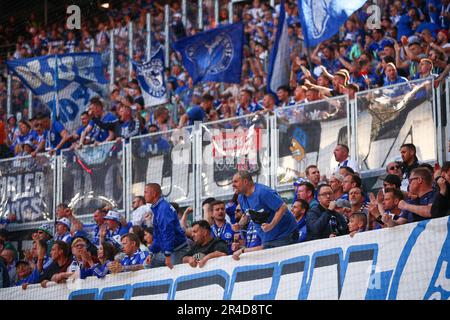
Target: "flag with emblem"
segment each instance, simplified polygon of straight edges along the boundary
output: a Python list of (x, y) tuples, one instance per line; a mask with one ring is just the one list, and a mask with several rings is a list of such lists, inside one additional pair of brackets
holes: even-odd
[(174, 48), (181, 54), (183, 64), (189, 74), (192, 78), (194, 83), (211, 81), (212, 82), (240, 83), (242, 66), (244, 31), (243, 24), (240, 22), (200, 33), (193, 36), (181, 39), (174, 44)]

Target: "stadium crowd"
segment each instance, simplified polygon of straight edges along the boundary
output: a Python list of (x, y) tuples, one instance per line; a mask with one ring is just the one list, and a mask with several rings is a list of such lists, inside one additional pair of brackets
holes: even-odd
[(20, 286), (25, 290), (29, 284), (40, 283), (44, 289), (49, 281), (61, 283), (69, 279), (93, 276), (101, 278), (110, 273), (127, 272), (166, 266), (172, 269), (174, 265), (184, 263), (194, 267), (203, 267), (210, 259), (230, 255), (238, 261), (245, 252), (269, 249), (308, 241), (349, 235), (353, 237), (358, 233), (397, 226), (426, 219), (442, 217), (450, 214), (450, 162), (445, 162), (443, 166), (420, 163), (413, 144), (403, 144), (400, 149), (402, 161), (388, 163), (382, 187), (376, 195), (363, 189), (358, 169), (349, 159), (348, 146), (338, 144), (334, 151), (334, 158), (339, 164), (332, 175), (324, 180), (315, 164), (308, 166), (305, 173), (306, 179), (299, 179), (294, 185), (295, 198), (289, 206), (275, 190), (254, 181), (249, 171), (238, 171), (233, 177), (232, 184), (236, 194), (229, 202), (208, 198), (203, 203), (203, 220), (187, 223), (193, 208), (187, 208), (183, 213), (177, 203), (170, 203), (163, 197), (160, 185), (155, 183), (146, 184), (142, 196), (136, 196), (132, 201), (133, 210), (129, 221), (111, 207), (100, 207), (92, 215), (93, 224), (82, 223), (67, 204), (61, 203), (56, 209), (57, 220), (54, 233), (52, 225), (43, 224), (32, 235), (32, 248), (19, 254), (14, 246), (7, 241), (8, 233), (5, 229), (0, 229), (0, 281), (1, 287)]
[[(152, 13), (153, 41), (164, 44), (163, 26), (164, 8), (156, 2), (148, 1), (121, 2), (121, 6), (108, 11), (107, 17), (98, 16), (91, 21), (83, 20), (82, 31), (67, 31), (60, 25), (44, 26), (31, 15), (26, 30), (17, 30), (14, 17), (0, 25), (0, 43), (16, 43), (16, 50), (10, 58), (18, 59), (46, 54), (74, 52), (94, 49), (102, 54), (107, 62), (110, 41), (108, 30), (115, 29), (115, 82), (108, 99), (92, 98), (88, 109), (80, 115), (81, 125), (75, 132), (68, 132), (59, 121), (53, 121), (42, 105), (33, 105), (34, 115), (29, 119), (26, 104), (26, 90), (17, 82), (13, 82), (11, 115), (6, 114), (6, 96), (5, 73), (0, 84), (0, 141), (2, 158), (47, 152), (54, 154), (65, 148), (80, 148), (85, 145), (120, 139), (127, 141), (130, 137), (191, 125), (196, 121), (205, 122), (230, 118), (260, 111), (276, 111), (285, 107), (347, 94), (353, 99), (355, 92), (434, 76), (436, 85), (445, 78), (450, 70), (448, 65), (450, 8), (449, 1), (377, 1), (383, 12), (380, 29), (371, 30), (367, 23), (369, 2), (350, 17), (337, 35), (308, 52), (304, 47), (296, 1), (285, 1), (291, 48), (291, 72), (289, 85), (278, 88), (276, 95), (266, 92), (268, 57), (274, 40), (279, 5), (272, 9), (266, 1), (253, 0), (235, 6), (233, 21), (244, 21), (246, 41), (241, 85), (204, 83), (194, 86), (177, 53), (170, 52), (170, 67), (165, 72), (170, 103), (155, 107), (146, 107), (137, 79), (128, 80), (128, 21), (137, 21), (133, 44), (135, 61), (143, 60), (145, 53), (145, 15), (148, 10)], [(39, 283), (44, 287), (48, 281), (63, 282), (72, 277), (104, 276), (108, 274), (186, 263), (193, 267), (203, 267), (209, 259), (229, 255), (238, 261), (245, 252), (261, 250), (302, 242), (390, 227), (449, 214), (450, 163), (445, 163), (441, 169), (418, 161), (414, 144), (404, 144), (400, 150), (402, 162), (392, 162), (387, 165), (382, 189), (376, 195), (363, 190), (358, 166), (349, 159), (349, 148), (339, 143), (334, 150), (334, 158), (339, 164), (335, 173), (323, 179), (317, 166), (311, 165), (305, 170), (306, 179), (299, 179), (294, 185), (294, 202), (288, 205), (274, 190), (253, 181), (249, 172), (237, 172), (233, 178), (234, 199), (227, 203), (211, 198), (203, 202), (203, 220), (187, 225), (188, 217), (192, 210), (181, 211), (176, 203), (168, 203), (161, 195), (161, 187), (154, 183), (147, 184), (142, 195), (135, 198), (130, 222), (111, 207), (98, 208), (93, 214), (93, 224), (83, 224), (65, 203), (56, 208), (57, 226), (42, 225), (32, 236), (33, 248), (21, 253), (8, 241), (6, 229), (0, 229), (0, 283), (3, 287)], [(171, 40), (176, 40), (200, 32), (192, 21), (182, 25), (180, 1), (171, 1)], [(213, 1), (204, 1), (204, 29), (228, 23), (228, 9), (221, 8), (219, 22), (213, 20)], [(159, 149), (170, 148), (170, 141), (160, 142)]]
[[(171, 49), (170, 66), (166, 71), (166, 83), (170, 103), (154, 107), (145, 106), (141, 89), (134, 75), (128, 82), (128, 21), (134, 21), (133, 59), (140, 62), (145, 56), (146, 12), (152, 15), (152, 45), (164, 44), (164, 7), (156, 1), (125, 1), (91, 19), (82, 19), (82, 30), (66, 30), (62, 24), (43, 25), (32, 12), (26, 26), (19, 25), (13, 16), (0, 24), (0, 45), (16, 43), (16, 50), (8, 58), (17, 59), (48, 54), (78, 52), (94, 49), (103, 55), (104, 64), (108, 67), (111, 41), (109, 30), (115, 30), (115, 83), (101, 108), (96, 102), (96, 111), (81, 114), (82, 126), (75, 132), (67, 132), (58, 120), (43, 129), (39, 126), (47, 111), (37, 98), (33, 99), (33, 118), (29, 118), (27, 91), (19, 81), (13, 81), (11, 114), (6, 114), (6, 67), (1, 62), (2, 74), (0, 85), (0, 141), (2, 158), (61, 149), (75, 143), (87, 144), (148, 133), (152, 124), (162, 131), (191, 124), (195, 121), (211, 121), (239, 116), (262, 110), (271, 111), (287, 106), (309, 102), (346, 94), (353, 98), (358, 91), (434, 76), (436, 85), (446, 77), (450, 70), (448, 59), (450, 48), (448, 37), (450, 7), (447, 1), (377, 1), (382, 13), (380, 29), (371, 29), (367, 12), (368, 2), (348, 19), (337, 35), (309, 51), (304, 47), (296, 0), (285, 1), (291, 52), (291, 72), (289, 85), (278, 88), (276, 95), (266, 91), (269, 53), (274, 40), (280, 4), (272, 8), (267, 1), (254, 0), (234, 4), (233, 21), (243, 21), (245, 26), (245, 40), (243, 69), (241, 84), (237, 85), (206, 82), (194, 86), (191, 78), (182, 66), (180, 54)], [(195, 7), (189, 6), (186, 27), (182, 22), (180, 1), (171, 1), (170, 43), (199, 32)], [(204, 31), (229, 22), (227, 7), (220, 7), (219, 21), (214, 21), (213, 1), (203, 1)], [(101, 129), (92, 122), (86, 125), (91, 117), (96, 117), (106, 123), (118, 122)], [(111, 134), (98, 134), (99, 130), (110, 130)]]

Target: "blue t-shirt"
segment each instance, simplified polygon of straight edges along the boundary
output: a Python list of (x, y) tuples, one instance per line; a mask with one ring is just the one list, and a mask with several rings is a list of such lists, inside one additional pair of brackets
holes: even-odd
[[(267, 223), (270, 223), (273, 219), (277, 210), (284, 204), (284, 202), (276, 191), (264, 185), (255, 182), (255, 188), (253, 193), (248, 197), (242, 194), (239, 195), (238, 200), (243, 211), (245, 212), (249, 209), (257, 211), (262, 211), (270, 213)], [(287, 208), (277, 225), (273, 229), (268, 232), (263, 232), (260, 224), (255, 223), (255, 225), (258, 235), (261, 239), (263, 244), (271, 241), (288, 237), (291, 234), (296, 230), (297, 226), (295, 218), (289, 209)]]
[[(91, 135), (95, 141), (99, 142), (103, 142), (108, 138), (109, 134), (109, 130), (100, 128), (99, 125), (98, 127), (92, 119), (89, 123), (92, 127)], [(105, 123), (109, 123), (114, 122), (118, 120), (116, 116), (109, 112), (108, 112), (102, 117), (101, 122)]]
[[(63, 124), (58, 121), (53, 121), (51, 127), (49, 137), (50, 145), (52, 148), (56, 148), (61, 141), (62, 140), (62, 136), (61, 134), (65, 129), (63, 125)], [(62, 149), (64, 149), (69, 148), (71, 144), (70, 142), (66, 142), (62, 147)]]
[(149, 253), (145, 251), (141, 251), (139, 248), (132, 256), (127, 256), (122, 259), (121, 263), (123, 266), (127, 266), (134, 265), (143, 264)]
[(242, 232), (245, 232), (245, 247), (247, 248), (251, 248), (255, 247), (260, 246), (262, 242), (260, 237), (258, 235), (254, 222), (250, 220), (250, 221), (247, 226), (247, 230)]
[(299, 236), (298, 243), (303, 242), (306, 240), (307, 232), (306, 218), (306, 214), (304, 214), (302, 218), (297, 222), (297, 226), (299, 231)]
[(211, 236), (214, 238), (221, 239), (226, 242), (229, 250), (229, 253), (232, 254), (231, 246), (233, 242), (235, 233), (232, 228), (231, 224), (226, 222), (222, 227), (219, 227), (215, 224), (211, 226)]
[(204, 121), (206, 117), (206, 113), (203, 108), (200, 108), (202, 107), (195, 105), (197, 106), (193, 106), (187, 113), (189, 120), (189, 125), (194, 125), (194, 122), (197, 121)]
[[(417, 199), (413, 200), (406, 200), (406, 202), (410, 204), (417, 205), (425, 206), (433, 203), (436, 197), (438, 196), (439, 192), (435, 190), (432, 190), (425, 194), (421, 197)], [(408, 219), (408, 222), (414, 222), (429, 219), (416, 214), (412, 212), (406, 210), (402, 210), (402, 213), (400, 214), (400, 218), (403, 218)]]

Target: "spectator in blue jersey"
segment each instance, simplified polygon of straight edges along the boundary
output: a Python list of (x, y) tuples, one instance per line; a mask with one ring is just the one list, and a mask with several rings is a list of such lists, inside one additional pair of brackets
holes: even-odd
[[(331, 45), (326, 46), (323, 44), (319, 44), (312, 53), (311, 57), (311, 61), (315, 64), (324, 66), (329, 72), (333, 74), (342, 68), (342, 64), (335, 57), (335, 48)], [(319, 57), (319, 52), (320, 50), (323, 56)]]
[(98, 251), (98, 255), (97, 255), (99, 262), (95, 263), (93, 259), (89, 256), (83, 257), (83, 266), (80, 270), (80, 278), (83, 279), (90, 276), (95, 276), (98, 278), (104, 278), (110, 272), (108, 267), (110, 263), (114, 261), (114, 257), (118, 254), (118, 250), (111, 243), (105, 242), (99, 246)]
[(189, 249), (185, 233), (180, 224), (176, 210), (170, 204), (162, 195), (161, 186), (155, 183), (150, 183), (145, 186), (144, 192), (144, 196), (147, 203), (151, 204), (151, 208), (153, 212), (153, 217), (154, 237), (152, 246), (150, 248), (150, 255), (145, 264), (153, 268), (154, 267), (166, 266), (173, 269), (173, 265), (182, 263), (182, 258)]
[(185, 114), (181, 116), (178, 128), (181, 128), (187, 125), (191, 126), (197, 121), (203, 122), (207, 120), (209, 112), (213, 109), (213, 105), (214, 99), (210, 94), (203, 94), (200, 106), (194, 106), (188, 110)]
[(36, 116), (36, 120), (43, 126), (44, 130), (48, 131), (47, 139), (48, 139), (46, 144), (50, 146), (50, 154), (52, 155), (56, 153), (58, 154), (61, 149), (65, 149), (70, 147), (71, 143), (70, 141), (72, 136), (68, 132), (64, 127), (62, 123), (57, 120), (50, 120), (50, 114), (38, 113)]
[(29, 262), (25, 260), (21, 260), (16, 263), (16, 265), (17, 277), (14, 286), (21, 286), (22, 284), (29, 283), (33, 283), (33, 279), (32, 268)]
[(309, 207), (309, 208), (313, 208), (319, 204), (315, 198), (314, 199), (315, 189), (313, 185), (313, 184), (307, 181), (304, 181), (298, 186), (296, 199), (299, 199), (304, 200), (308, 203)]
[(143, 157), (150, 155), (157, 155), (166, 154), (170, 152), (171, 147), (170, 143), (159, 134), (155, 134), (160, 131), (157, 125), (151, 124), (148, 129), (150, 134), (154, 135), (147, 136), (141, 139), (140, 140), (140, 145), (138, 151), (140, 156)]
[(291, 210), (294, 215), (297, 222), (297, 224), (299, 232), (299, 236), (298, 243), (306, 241), (307, 233), (306, 218), (306, 214), (310, 208), (308, 202), (302, 199), (297, 199), (292, 205)]
[(344, 217), (334, 210), (335, 206), (335, 202), (331, 200), (333, 195), (332, 189), (328, 184), (319, 185), (318, 192), (319, 205), (309, 210), (306, 217), (307, 225), (307, 241), (312, 240), (329, 238), (332, 233), (337, 236), (348, 234), (348, 228), (347, 223)]
[[(85, 139), (88, 135), (97, 142), (113, 141), (115, 137), (113, 130), (100, 128), (92, 119), (82, 133), (80, 137), (79, 145), (81, 146), (85, 143)], [(109, 112), (105, 112), (104, 109), (103, 103), (100, 98), (96, 97), (90, 100), (90, 104), (88, 109), (88, 113), (91, 117), (99, 119), (99, 121), (105, 124), (117, 121), (117, 117)]]
[(211, 234), (213, 238), (217, 238), (221, 239), (226, 242), (229, 249), (229, 254), (233, 253), (231, 247), (234, 240), (234, 236), (235, 232), (234, 232), (231, 224), (226, 221), (225, 204), (223, 201), (217, 200), (211, 203), (212, 211), (213, 209), (212, 216), (214, 222), (211, 226)]
[(276, 102), (276, 97), (273, 93), (269, 92), (264, 95), (264, 96), (262, 104), (263, 107), (265, 112), (274, 112), (277, 107)]
[(290, 90), (289, 86), (285, 85), (278, 87), (276, 92), (278, 100), (278, 106), (282, 108), (286, 107), (290, 105)]
[(263, 110), (263, 109), (259, 104), (255, 103), (252, 102), (252, 95), (253, 95), (252, 91), (251, 91), (247, 89), (242, 89), (239, 94), (239, 103), (236, 108), (236, 112), (235, 115), (237, 116), (241, 116), (258, 111)]
[(148, 252), (140, 250), (140, 240), (137, 235), (132, 233), (127, 233), (122, 238), (122, 251), (125, 255), (120, 262), (116, 260), (112, 262), (107, 266), (111, 273), (134, 271), (141, 270), (145, 267), (143, 265), (148, 256)]
[(348, 227), (349, 234), (352, 238), (356, 233), (358, 233), (366, 231), (367, 221), (367, 215), (361, 212), (357, 212), (352, 215), (349, 220)]
[(224, 241), (218, 238), (213, 238), (211, 232), (211, 228), (209, 224), (206, 220), (202, 220), (196, 221), (192, 224), (192, 234), (195, 245), (191, 249), (187, 251), (183, 257), (182, 262), (188, 264), (194, 268), (198, 266), (201, 268), (211, 259), (220, 257), (228, 255), (229, 250), (228, 247)]
[(431, 208), (433, 203), (438, 195), (437, 191), (433, 189), (433, 179), (432, 174), (429, 169), (422, 167), (413, 169), (409, 178), (409, 193), (413, 196), (405, 200), (401, 200), (398, 205), (402, 212), (399, 218), (391, 223), (386, 215), (387, 224), (397, 225), (424, 220), (431, 218)]
[(100, 238), (101, 242), (106, 241), (110, 242), (119, 249), (121, 245), (121, 237), (129, 232), (132, 225), (129, 223), (125, 226), (122, 225), (122, 221), (120, 213), (116, 211), (110, 210), (105, 217), (106, 224), (107, 228), (104, 239), (102, 239), (102, 230), (100, 230)]
[(31, 250), (26, 250), (24, 253), (25, 258), (29, 263), (32, 267), (32, 272), (33, 276), (31, 281), (27, 283), (37, 283), (39, 279), (43, 272), (47, 270), (53, 261), (47, 253), (47, 242), (43, 240), (37, 240), (33, 240), (33, 241)]
[(330, 176), (329, 180), (329, 183), (333, 191), (333, 200), (337, 200), (344, 196), (343, 187), (344, 176), (338, 173), (334, 173)]
[(94, 222), (93, 224), (83, 224), (82, 226), (82, 230), (87, 233), (95, 246), (99, 246), (101, 242), (101, 236), (102, 230), (106, 237), (106, 229), (107, 227), (105, 219), (107, 212), (103, 207), (99, 207), (93, 214), (93, 218)]
[[(73, 274), (80, 271), (81, 268), (84, 267), (84, 260), (86, 260), (86, 256), (90, 255), (90, 254), (87, 249), (87, 245), (86, 240), (80, 237), (77, 238), (71, 243), (72, 261), (68, 268), (67, 267), (67, 272)], [(82, 258), (85, 257), (85, 259)]]
[[(409, 81), (405, 78), (398, 75), (397, 69), (394, 63), (387, 63), (384, 71), (385, 73), (385, 79), (384, 86), (386, 86), (408, 82)], [(401, 94), (401, 92), (398, 93)]]
[(71, 243), (72, 239), (70, 232), (71, 227), (71, 223), (69, 219), (65, 218), (61, 218), (61, 219), (57, 221), (56, 226), (55, 240), (61, 240), (69, 244)]
[(295, 243), (298, 241), (298, 230), (295, 218), (277, 192), (264, 185), (258, 183), (254, 183), (251, 174), (246, 171), (240, 171), (233, 176), (232, 184), (235, 191), (239, 193), (238, 201), (243, 211), (251, 215), (251, 218), (255, 224), (258, 235), (261, 239), (263, 248), (266, 249), (278, 247)]
[[(82, 132), (86, 129), (89, 124), (90, 120), (90, 117), (87, 111), (83, 111), (80, 116), (81, 124), (73, 135), (72, 134), (73, 141), (79, 141), (80, 137), (81, 139)], [(94, 141), (91, 140), (89, 135), (87, 135), (84, 140), (84, 144), (90, 144)]]
[(29, 122), (23, 119), (19, 121), (19, 134), (17, 137), (16, 142), (14, 147), (14, 151), (15, 155), (17, 155), (21, 154), (24, 150), (24, 144), (29, 142), (30, 140), (36, 147), (37, 143), (37, 136), (35, 132), (31, 130), (31, 126)]
[(133, 118), (131, 106), (121, 106), (118, 112), (119, 114), (119, 119), (104, 121), (97, 117), (96, 116), (92, 117), (91, 121), (102, 130), (112, 131), (117, 139), (123, 139), (128, 142), (131, 137), (139, 135), (141, 132), (139, 119)]

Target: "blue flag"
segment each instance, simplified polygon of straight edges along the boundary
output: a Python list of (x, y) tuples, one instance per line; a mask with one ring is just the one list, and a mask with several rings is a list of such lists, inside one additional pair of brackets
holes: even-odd
[[(75, 53), (71, 54), (43, 56), (25, 59), (7, 61), (7, 65), (10, 71), (20, 79), (43, 103), (47, 105), (54, 115), (57, 108), (59, 109), (59, 120), (69, 132), (74, 130), (80, 125), (80, 114), (85, 111), (91, 98), (97, 96), (102, 96), (106, 93), (107, 87), (107, 82), (104, 76), (100, 53)], [(58, 106), (55, 104), (58, 100)]]
[(302, 27), (304, 37), (306, 46), (311, 47), (316, 45), (330, 38), (338, 32), (342, 24), (357, 10), (363, 6), (366, 0), (298, 0), (299, 16)]
[(272, 49), (269, 62), (268, 79), (267, 86), (268, 84), (268, 91), (275, 93), (280, 86), (285, 85), (289, 85), (290, 71), (290, 52), (287, 20), (285, 16), (284, 0), (282, 0), (280, 7), (280, 11), (276, 36)]
[(143, 97), (145, 102), (145, 106), (152, 106), (162, 104), (167, 102), (165, 82), (164, 79), (164, 56), (162, 47), (158, 47), (160, 48), (151, 56), (150, 60), (141, 64), (133, 61), (133, 67), (136, 73), (137, 79), (142, 90)]
[(174, 47), (182, 56), (183, 64), (189, 74), (192, 78), (194, 83), (210, 81), (215, 82), (240, 83), (242, 66), (244, 31), (242, 23), (237, 23), (218, 28), (197, 34), (191, 37), (184, 38), (174, 43)]

